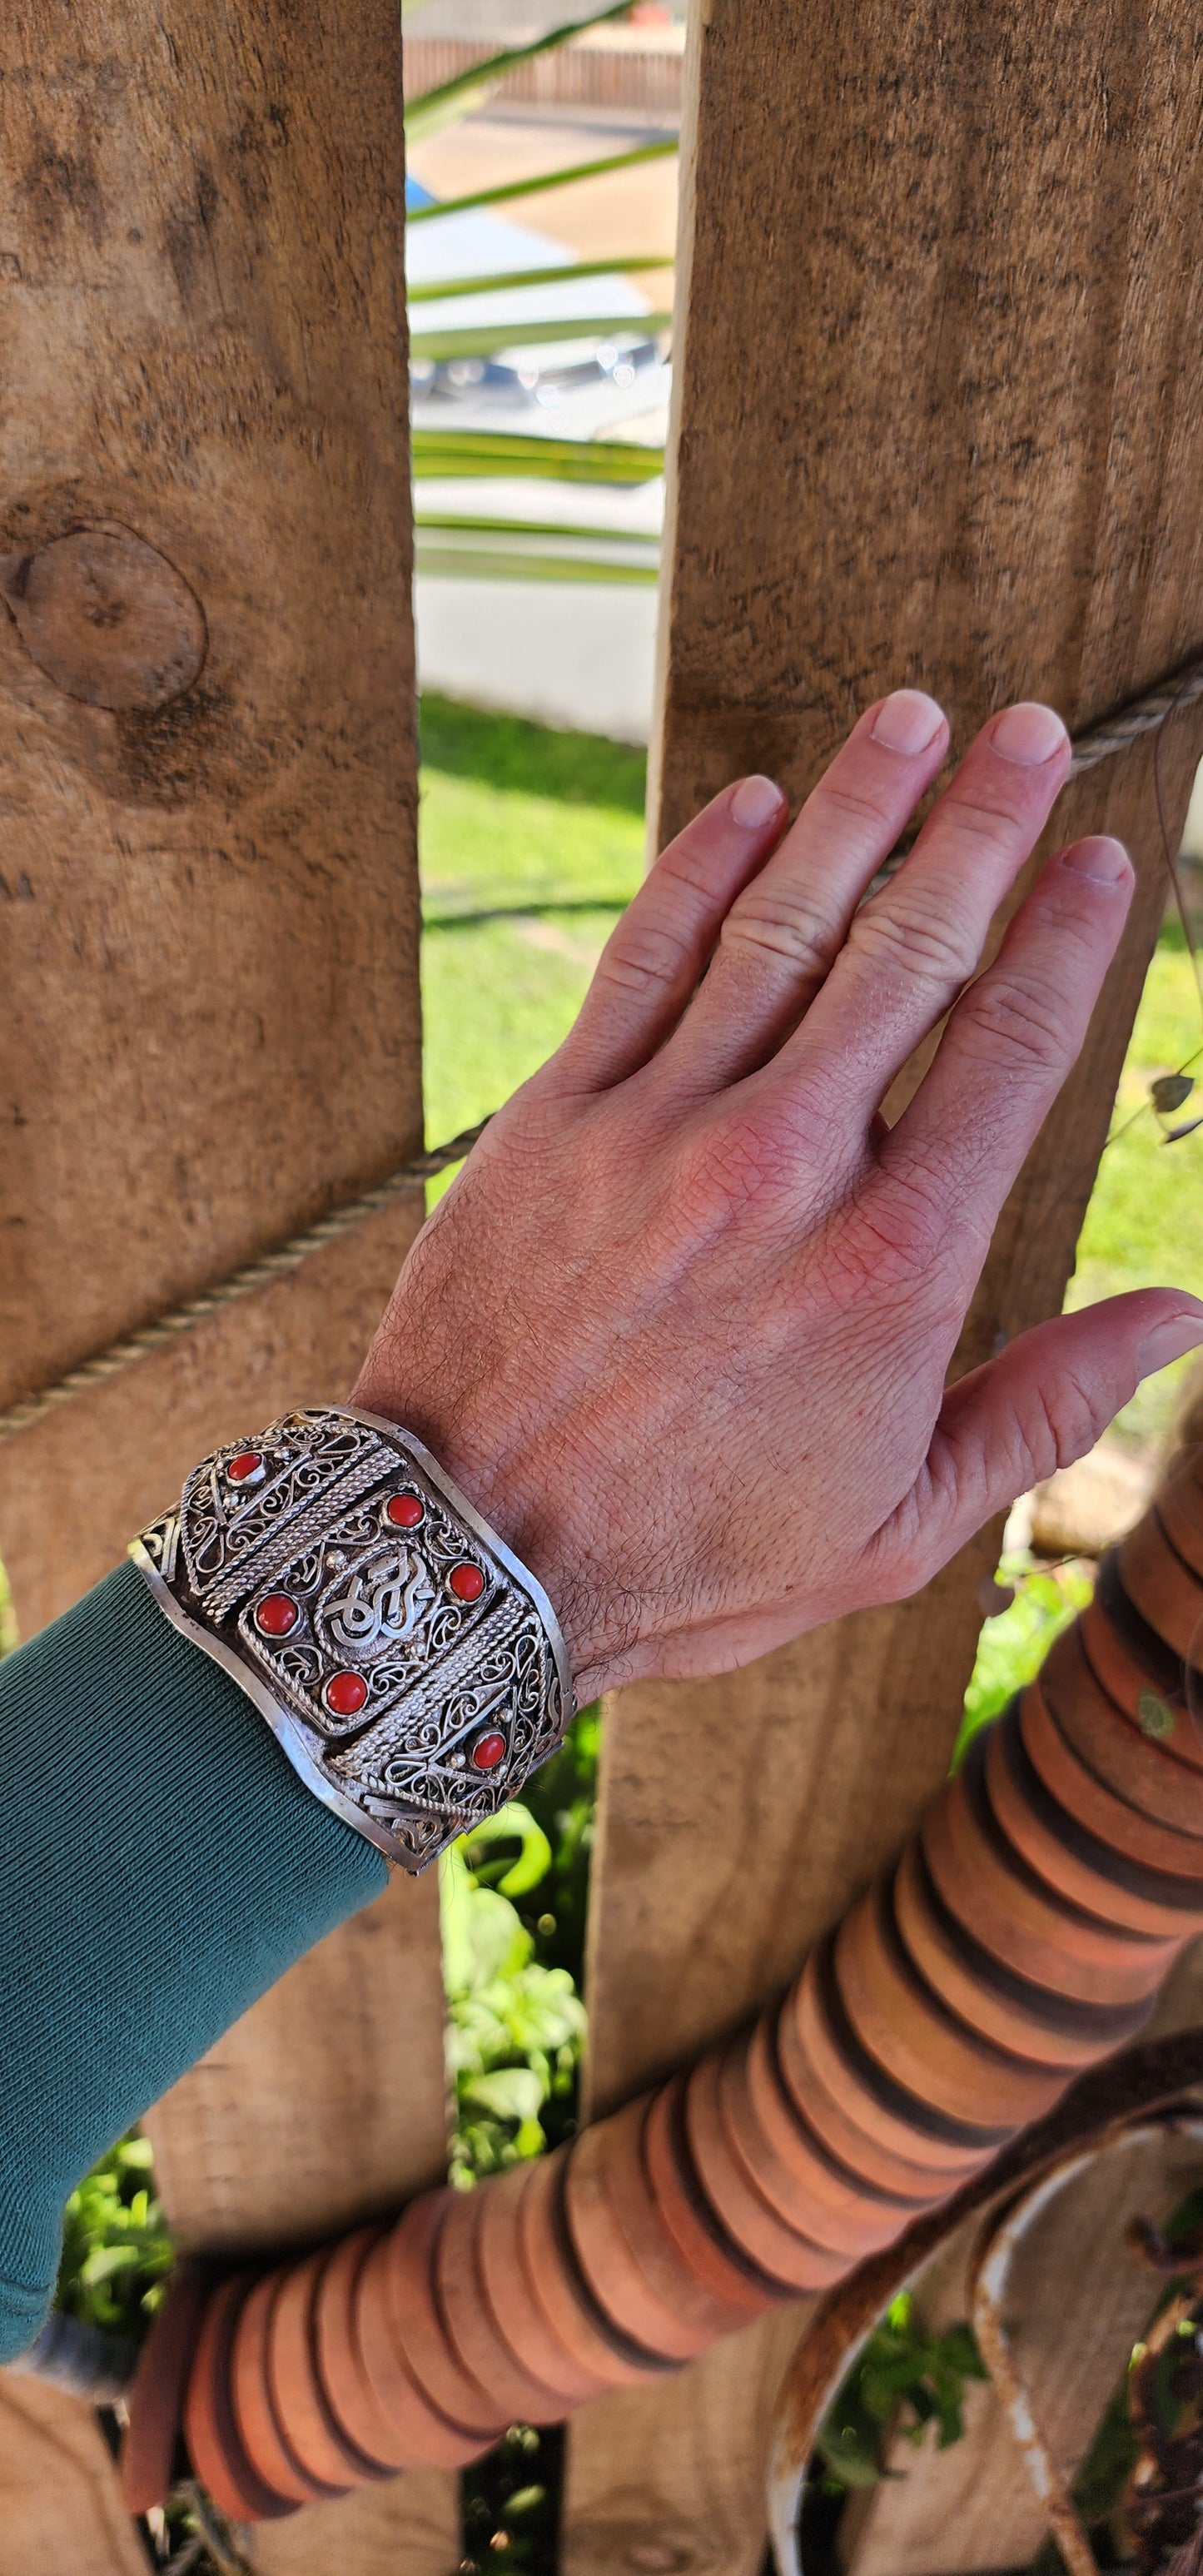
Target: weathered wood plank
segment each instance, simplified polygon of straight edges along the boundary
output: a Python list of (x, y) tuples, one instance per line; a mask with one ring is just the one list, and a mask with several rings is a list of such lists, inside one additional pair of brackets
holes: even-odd
[(564, 2563), (568, 2576), (579, 2567), (632, 2571), (632, 2576), (684, 2576), (687, 2570), (714, 2570), (714, 2576), (758, 2576), (764, 2556), (764, 2504), (777, 2392), (796, 2344), (806, 2309), (790, 2308), (746, 2329), (655, 2389), (653, 2404), (646, 2388), (619, 2391), (598, 2401), (576, 2428)]
[[(860, 707), (903, 681), (930, 687), (950, 709), (956, 743), (1009, 696), (1044, 695), (1079, 727), (1199, 649), (1202, 215), (1181, 142), (1198, 134), (1202, 101), (1193, 20), (1183, 0), (1131, 0), (1083, 19), (1063, 0), (1034, 16), (1010, 0), (822, 14), (793, 0), (769, 13), (700, 0), (687, 91), (674, 455), (653, 828), (661, 842), (732, 774), (766, 767), (800, 797)], [(977, 1591), (998, 1536), (988, 1532), (916, 1602), (843, 1622), (727, 1681), (627, 1691), (609, 1712), (591, 1930), (591, 2100), (601, 2109), (748, 2011), (899, 1843), (943, 1773), (978, 1632)], [(1060, 802), (1056, 831), (1117, 830), (1134, 848), (1141, 891), (1083, 1058), (1004, 1212), (958, 1361), (966, 1368), (1060, 1304), (1164, 893), (1148, 745), (1078, 783)], [(599, 2407), (572, 2430), (566, 2561), (571, 2576), (600, 2572), (607, 2483), (636, 2517), (626, 2454)], [(709, 2532), (686, 2475), (647, 2482), (641, 2507), (648, 2540), (671, 2521), (676, 2567), (711, 2565)], [(1171, 833), (1183, 814), (1201, 728), (1183, 716), (1164, 744), (1161, 784)], [(648, 2457), (662, 2405), (678, 2414), (692, 2378), (702, 2421), (702, 2373), (642, 2396)], [(739, 2421), (711, 2480), (740, 2483), (744, 2434)], [(738, 2563), (756, 2565), (762, 2523)]]
[(346, 1400), (371, 1333), (424, 1211), (419, 1191), (311, 1258), (300, 1271), (221, 1310), (129, 1371), (54, 1411), (0, 1448), (0, 1558), (10, 1579), (22, 1634), (33, 1634), (123, 1559), (129, 1536), (177, 1496), (190, 1465), (220, 1443), (245, 1434), (292, 1405)]
[[(0, 1181), (0, 1405), (228, 1270), (396, 1164), (421, 1138), (400, 61), (396, 13), (380, 1), (255, 0), (245, 9), (86, 0), (66, 18), (52, 0), (25, 0), (0, 30), (0, 338), (5, 401), (0, 430), (1, 1087), (7, 1138)], [(131, 1523), (165, 1500), (226, 1410), (175, 1354), (0, 1460), (0, 1540), (26, 1630), (54, 1590), (31, 1567), (58, 1554), (74, 1579), (117, 1555)], [(209, 1359), (238, 1384), (340, 1392), (389, 1265), (367, 1239), (344, 1253), (328, 1322), (308, 1292), (283, 1290), (218, 1334)], [(66, 1535), (87, 1493), (88, 1545)]]
[(337, 2502), (309, 2508), (287, 2521), (258, 2527), (248, 2543), (251, 2564), (265, 2576), (342, 2576), (348, 2568), (357, 2576), (456, 2576), (462, 2551), (456, 2482), (443, 2472), (413, 2471), (383, 2487), (364, 2489)]
[(146, 2558), (122, 2506), (115, 2466), (91, 2406), (47, 2384), (15, 2373), (2, 2372), (0, 2386), (0, 2576), (146, 2576)]
[(415, 1881), (395, 1871), (384, 1894), (300, 1961), (171, 2090), (145, 2119), (169, 2221), (181, 2247), (226, 2255), (249, 2248), (306, 2243), (398, 2206), (407, 2194), (442, 2178), (447, 2160), (437, 1882), (433, 1872)]
[[(411, 557), (403, 259), (404, 160), (398, 16), (389, 0), (132, 1), (23, 0), (0, 29), (0, 311), (5, 399), (0, 427), (0, 918), (0, 1091), (8, 1141), (0, 1177), (0, 1406), (219, 1276), (393, 1168), (421, 1139)], [(320, 2233), (432, 2177), (444, 2151), (437, 1891), (402, 1883), (300, 1965), (150, 2117), (168, 2215), (181, 2240), (215, 2249)], [(419, 1197), (0, 1451), (0, 1544), (26, 1633), (101, 1574), (207, 1447), (286, 1404), (344, 1395), (420, 1211)], [(340, 2576), (390, 2564), (428, 2576), (455, 2557), (455, 2490), (437, 2478), (399, 2502), (367, 2497), (337, 2525)], [(273, 2567), (307, 2565), (300, 2524), (277, 2541)]]

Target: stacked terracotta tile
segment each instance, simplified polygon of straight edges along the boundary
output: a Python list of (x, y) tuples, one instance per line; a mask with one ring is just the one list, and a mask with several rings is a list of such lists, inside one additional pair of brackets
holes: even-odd
[[(236, 2520), (265, 2518), (420, 2462), (458, 2465), (485, 2450), (511, 2421), (554, 2422), (600, 2392), (679, 2365), (769, 2306), (831, 2283), (991, 2158), (1012, 2132), (1047, 2109), (1073, 2075), (1135, 2034), (1182, 1941), (1203, 1927), (1203, 1722), (1192, 1719), (1187, 1657), (1203, 1658), (1203, 1442), (1178, 1454), (1154, 1508), (1102, 1568), (1096, 1598), (1006, 1716), (980, 1736), (889, 1876), (857, 1903), (783, 1999), (736, 2039), (552, 2154), (466, 2192), (433, 2191), (398, 2220), (210, 2290), (186, 2371), (183, 2432), (195, 2472)], [(169, 2378), (151, 2341), (134, 2398), (130, 2502), (167, 2477)]]

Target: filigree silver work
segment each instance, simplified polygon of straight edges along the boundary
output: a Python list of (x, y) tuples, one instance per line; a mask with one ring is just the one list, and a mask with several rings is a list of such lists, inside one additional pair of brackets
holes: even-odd
[(474, 1823), (498, 1810), (557, 1747), (574, 1706), (564, 1641), (544, 1592), (415, 1438), (385, 1421), (344, 1407), (289, 1413), (249, 1440), (230, 1443), (192, 1470), (178, 1508), (153, 1522), (129, 1551), (166, 1616), (232, 1675), (268, 1720), (293, 1766), (314, 1792), (405, 1870), (417, 1873)]

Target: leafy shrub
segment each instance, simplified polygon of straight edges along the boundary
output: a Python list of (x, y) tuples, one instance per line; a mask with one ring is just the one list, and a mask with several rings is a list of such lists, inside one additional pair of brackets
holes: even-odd
[(900, 2429), (917, 2446), (928, 2424), (936, 2423), (938, 2448), (945, 2449), (962, 2437), (966, 2383), (987, 2377), (970, 2325), (960, 2322), (938, 2336), (929, 2335), (915, 2317), (910, 2293), (903, 2293), (893, 2302), (848, 2375), (824, 2421), (816, 2448), (821, 2482), (830, 2491), (870, 2486), (887, 2474), (886, 2455), (889, 2439)]
[(481, 2576), (503, 2556), (508, 2576), (558, 2576), (558, 2525), (563, 2476), (564, 2433), (561, 2427), (512, 2426), (490, 2455), (466, 2469), (461, 2482), (465, 2555), (460, 2564), (460, 2576)]
[(530, 1808), (515, 1801), (444, 1855), (441, 1872), (443, 1955), (448, 2008), (447, 2051), (455, 2102), (450, 2179), (464, 2187), (514, 2161), (540, 2154), (549, 2141), (545, 2119), (550, 2105), (560, 2135), (574, 2123), (578, 2066), (585, 2033), (585, 2014), (572, 1968), (536, 1957), (536, 1948), (561, 1934), (560, 1919), (543, 1908), (531, 1923), (515, 1902), (559, 1881), (572, 1905), (576, 1861), (584, 1840), (585, 1815), (556, 1817), (557, 1849)]
[(1056, 1639), (1091, 1598), (1093, 1585), (1080, 1562), (1043, 1564), (1026, 1551), (1004, 1558), (999, 1566), (999, 1584), (1014, 1586), (1014, 1601), (984, 1623), (953, 1759), (955, 1770), (976, 1732), (1002, 1712), (1009, 1702), (1036, 1674)]
[(64, 2217), (64, 2238), (54, 2305), (98, 2328), (136, 2340), (144, 2333), (161, 2297), (174, 2253), (153, 2183), (153, 2160), (149, 2141), (131, 2134), (112, 2146), (70, 2195)]

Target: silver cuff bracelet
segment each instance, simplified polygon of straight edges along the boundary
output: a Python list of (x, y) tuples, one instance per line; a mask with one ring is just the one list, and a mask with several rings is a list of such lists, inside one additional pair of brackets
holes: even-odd
[(131, 1545), (130, 1554), (172, 1623), (225, 1669), (260, 1710), (305, 1785), (393, 1861), (416, 1873), (476, 1822), (500, 1808), (554, 1751), (574, 1710), (570, 1668), (558, 1623), (543, 1591), (415, 1438), (383, 1420), (342, 1406), (287, 1414), (251, 1440), (230, 1443), (194, 1468), (177, 1509), (154, 1521)]

